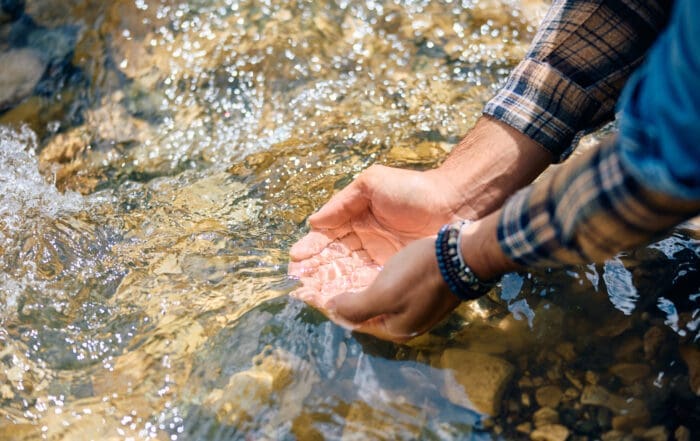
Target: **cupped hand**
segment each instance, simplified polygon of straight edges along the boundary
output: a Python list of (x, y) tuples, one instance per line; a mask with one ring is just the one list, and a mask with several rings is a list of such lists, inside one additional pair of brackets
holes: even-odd
[(386, 261), (409, 243), (417, 239), (435, 234), (441, 225), (457, 219), (456, 207), (463, 206), (459, 195), (450, 182), (437, 173), (416, 171), (379, 166), (372, 166), (361, 174), (349, 185), (337, 194), (315, 214), (309, 218), (311, 231), (291, 248), (290, 255), (292, 260), (288, 270), (290, 275), (299, 279), (302, 285), (293, 295), (326, 312), (328, 302), (339, 293), (363, 291), (373, 281)]
[(412, 242), (390, 259), (371, 285), (365, 290), (358, 292), (347, 292), (336, 295), (324, 304), (326, 313), (333, 321), (356, 331), (373, 335), (382, 339), (398, 342), (402, 342), (427, 331), (442, 320), (461, 303), (458, 298), (450, 292), (440, 273), (435, 255), (434, 238), (430, 237)]

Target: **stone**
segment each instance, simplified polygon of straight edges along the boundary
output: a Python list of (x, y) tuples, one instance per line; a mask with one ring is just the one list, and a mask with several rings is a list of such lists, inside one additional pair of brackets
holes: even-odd
[(600, 376), (596, 373), (592, 371), (588, 370), (585, 374), (585, 378), (586, 382), (587, 383), (591, 385), (596, 385), (598, 384), (600, 380)]
[(555, 352), (561, 356), (566, 362), (573, 362), (576, 358), (576, 354), (573, 343), (569, 342), (562, 342), (556, 346)]
[(39, 158), (41, 163), (66, 163), (75, 159), (77, 155), (83, 151), (88, 147), (90, 140), (89, 136), (83, 127), (71, 129), (69, 132), (59, 134), (49, 141), (41, 151)]
[(525, 422), (516, 426), (516, 431), (520, 433), (522, 433), (526, 435), (530, 434), (532, 430), (532, 424), (529, 422)]
[(584, 387), (581, 381), (573, 371), (565, 371), (564, 375), (569, 381), (576, 389), (580, 390)]
[(535, 427), (539, 427), (548, 425), (557, 424), (559, 423), (559, 415), (557, 411), (549, 407), (542, 407), (536, 411), (533, 415), (533, 423)]
[(525, 407), (530, 407), (532, 403), (531, 402), (530, 395), (526, 393), (522, 393), (521, 396), (521, 404)]
[(483, 354), (460, 349), (448, 349), (442, 354), (440, 365), (446, 372), (443, 393), (454, 404), (491, 416), (495, 416), (499, 414), (503, 394), (514, 373), (514, 367), (507, 361), (491, 355)]
[(563, 400), (568, 401), (574, 400), (578, 398), (580, 393), (578, 389), (572, 387), (568, 387), (564, 392)]
[(643, 347), (645, 359), (649, 361), (656, 360), (658, 359), (662, 350), (665, 340), (666, 342), (667, 335), (666, 331), (660, 326), (653, 326), (645, 332), (643, 339)]
[(536, 401), (540, 406), (545, 407), (556, 408), (562, 400), (563, 396), (562, 390), (557, 386), (550, 385), (538, 388), (535, 394)]
[(685, 363), (688, 369), (689, 379), (689, 385), (693, 393), (700, 396), (700, 349), (694, 346), (686, 345), (679, 348), (681, 356)]
[(557, 424), (553, 424), (540, 427), (534, 430), (530, 435), (530, 439), (533, 441), (565, 441), (569, 436), (569, 430), (565, 426)]
[(0, 66), (4, 66), (0, 71), (0, 111), (12, 107), (19, 102), (30, 95), (41, 78), (47, 66), (45, 62), (37, 51), (30, 49), (15, 49), (0, 54)]
[(657, 425), (646, 430), (642, 433), (640, 437), (645, 441), (668, 441), (670, 435), (668, 430), (665, 426)]
[(643, 340), (636, 336), (626, 338), (616, 349), (615, 352), (615, 359), (621, 362), (638, 360), (643, 352)]
[(601, 439), (603, 441), (634, 441), (635, 437), (631, 434), (616, 430), (612, 430), (602, 434)]
[(203, 407), (215, 413), (219, 422), (238, 427), (244, 426), (256, 415), (269, 406), (274, 396), (279, 405), (279, 409), (273, 420), (278, 422), (291, 421), (301, 413), (301, 403), (310, 391), (312, 386), (318, 379), (306, 362), (291, 354), (279, 349), (267, 348), (253, 359), (253, 366), (249, 369), (234, 374), (223, 389), (215, 389), (204, 400)]
[(651, 368), (647, 364), (637, 363), (619, 363), (610, 367), (610, 372), (619, 378), (624, 384), (629, 385), (637, 383), (649, 376), (651, 372)]
[(650, 419), (650, 415), (643, 401), (636, 398), (627, 398), (611, 393), (601, 386), (592, 385), (587, 387), (582, 391), (580, 403), (584, 405), (591, 405), (604, 407), (612, 411), (615, 415), (612, 419), (612, 428), (616, 430), (629, 431), (637, 427), (648, 425)]
[(632, 431), (636, 428), (641, 427), (648, 425), (650, 420), (650, 416), (648, 412), (644, 410), (644, 412), (626, 415), (617, 415), (612, 418), (612, 427), (614, 430), (618, 430), (626, 432)]
[(687, 427), (683, 426), (680, 426), (675, 429), (674, 436), (676, 441), (690, 441), (691, 439), (691, 435), (690, 431)]
[(345, 420), (341, 441), (361, 441), (369, 439), (419, 439), (425, 420), (425, 416), (421, 409), (405, 403), (401, 405), (392, 405), (390, 409), (383, 409), (379, 406), (361, 401), (355, 401), (351, 406)]

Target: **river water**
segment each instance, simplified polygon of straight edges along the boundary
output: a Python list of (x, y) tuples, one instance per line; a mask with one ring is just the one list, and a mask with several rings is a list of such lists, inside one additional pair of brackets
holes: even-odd
[[(699, 227), (686, 224), (659, 242), (600, 264), (539, 273), (510, 274), (490, 296), (464, 305), (434, 332), (401, 346), (346, 332), (288, 294), (297, 284), (285, 275), (289, 247), (306, 232), (305, 219), (362, 170), (374, 163), (422, 169), (436, 165), (476, 120), (480, 110), (527, 48), (548, 5), (538, 0), (252, 1), (224, 0), (27, 0), (23, 17), (0, 17), (0, 107), (0, 439), (156, 439), (161, 440), (296, 439), (527, 439), (545, 434), (553, 439), (689, 439), (700, 432), (700, 353), (697, 329), (700, 324)], [(584, 148), (597, 140), (595, 135), (583, 139)]]

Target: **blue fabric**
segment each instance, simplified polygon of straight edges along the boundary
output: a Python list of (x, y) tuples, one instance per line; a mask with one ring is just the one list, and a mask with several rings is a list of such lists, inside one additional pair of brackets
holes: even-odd
[(621, 159), (630, 173), (648, 188), (682, 199), (700, 199), (700, 0), (677, 0), (668, 27), (652, 47), (644, 64), (637, 70), (624, 89), (618, 105), (620, 125), (619, 139), (621, 151)]

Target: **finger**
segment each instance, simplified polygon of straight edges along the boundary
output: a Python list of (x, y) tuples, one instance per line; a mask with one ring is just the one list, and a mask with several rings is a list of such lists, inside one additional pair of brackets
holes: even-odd
[(335, 320), (336, 317), (344, 322), (357, 325), (388, 312), (387, 303), (384, 299), (370, 288), (359, 292), (348, 292), (336, 295), (326, 305), (329, 312)]
[(369, 196), (366, 191), (362, 174), (357, 179), (335, 195), (317, 212), (309, 217), (309, 223), (313, 228), (322, 229), (335, 229), (347, 223), (352, 219), (359, 216), (369, 209)]
[(336, 238), (338, 233), (334, 231), (318, 231), (312, 230), (290, 248), (290, 257), (292, 261), (299, 261), (310, 258), (320, 252), (330, 243)]

